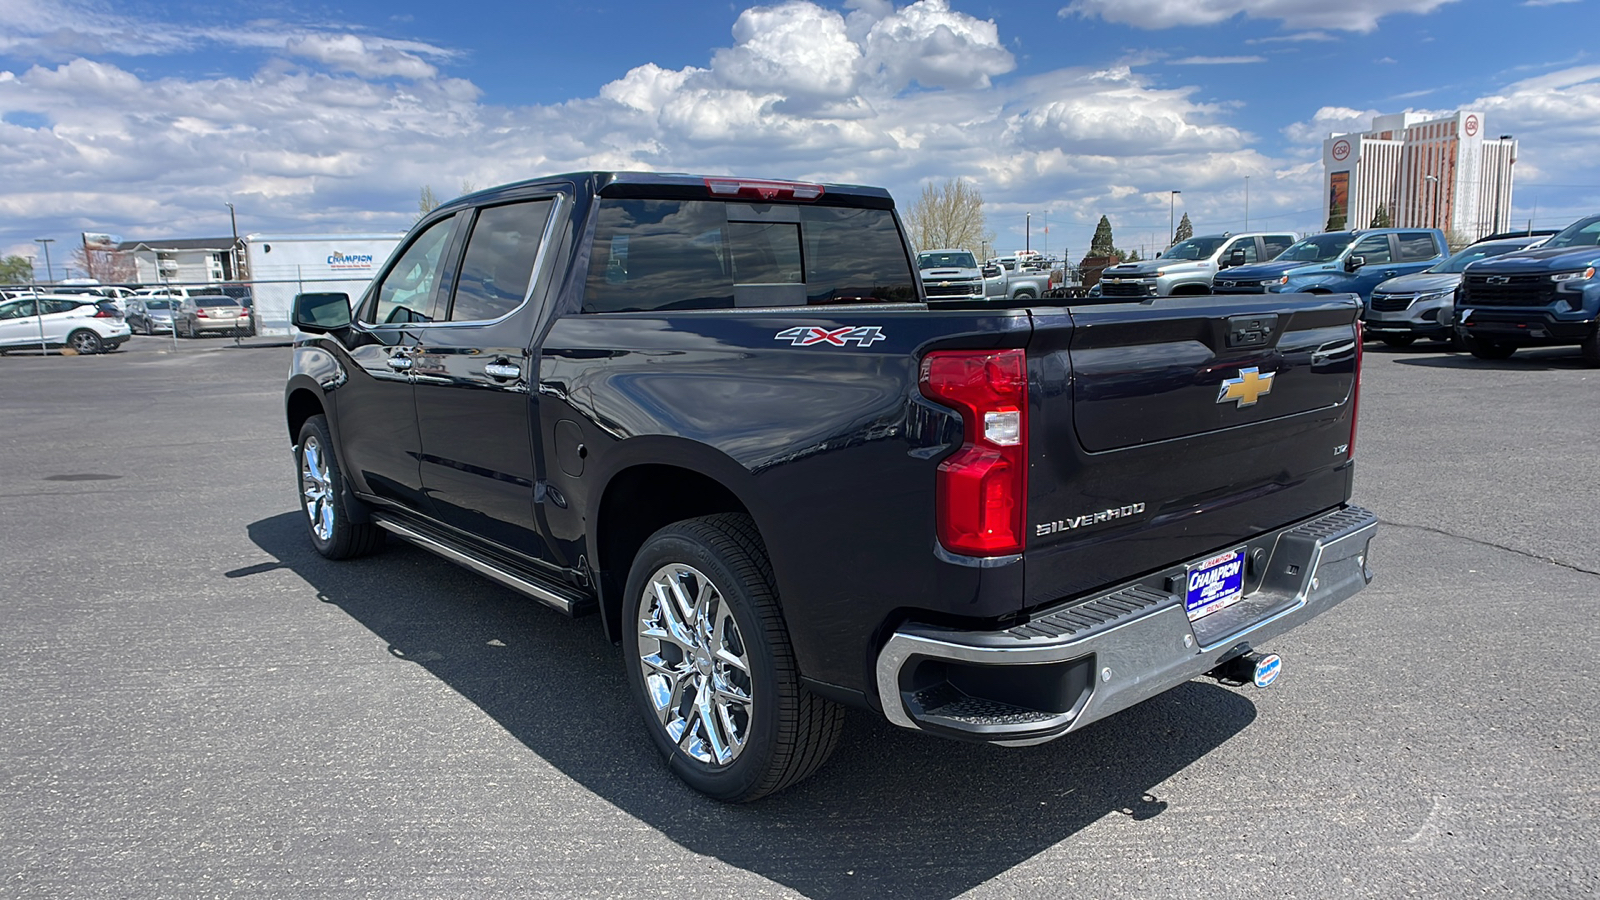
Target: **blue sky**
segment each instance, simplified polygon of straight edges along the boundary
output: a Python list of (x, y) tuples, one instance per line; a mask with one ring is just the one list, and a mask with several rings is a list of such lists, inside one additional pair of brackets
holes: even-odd
[(422, 184), (447, 197), (460, 190), (579, 168), (640, 168), (883, 184), (908, 206), (925, 184), (963, 176), (980, 187), (997, 244), (1083, 252), (1098, 216), (1108, 214), (1123, 248), (1165, 243), (1172, 189), (1199, 232), (1242, 228), (1247, 176), (1251, 226), (1315, 232), (1320, 229), (1320, 140), (1329, 131), (1362, 130), (1375, 113), (1481, 109), (1490, 134), (1513, 133), (1521, 140), (1513, 218), (1552, 228), (1600, 208), (1600, 59), (1582, 48), (1597, 22), (1594, 0), (1341, 0), (1057, 0), (1049, 3), (889, 2), (675, 5), (616, 1), (600, 4), (254, 2), (246, 19), (227, 4), (7, 0), (0, 8), (0, 254), (34, 254), (40, 236), (70, 247), (84, 229), (138, 238), (227, 235), (230, 200), (244, 232), (402, 231), (414, 218)]

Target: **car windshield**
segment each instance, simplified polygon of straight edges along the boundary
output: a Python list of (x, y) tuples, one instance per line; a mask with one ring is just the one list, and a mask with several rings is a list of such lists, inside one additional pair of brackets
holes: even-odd
[(919, 269), (942, 268), (977, 268), (975, 258), (971, 253), (963, 252), (931, 252), (919, 254), (918, 259)]
[(1554, 248), (1569, 248), (1590, 247), (1600, 245), (1600, 216), (1594, 216), (1574, 223), (1541, 245), (1541, 249)]
[(1356, 235), (1348, 232), (1332, 232), (1313, 236), (1296, 243), (1273, 261), (1319, 262), (1332, 262), (1355, 240)]
[(1201, 237), (1186, 240), (1170, 248), (1160, 255), (1160, 259), (1183, 260), (1196, 260), (1209, 259), (1227, 237)]
[(1526, 242), (1514, 242), (1496, 245), (1492, 244), (1470, 246), (1425, 271), (1432, 274), (1462, 274), (1467, 265), (1483, 259), (1521, 249), (1534, 241), (1530, 239)]

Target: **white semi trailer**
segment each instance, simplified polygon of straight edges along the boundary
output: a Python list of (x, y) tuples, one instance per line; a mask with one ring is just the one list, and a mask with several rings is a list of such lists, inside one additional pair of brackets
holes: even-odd
[(357, 299), (403, 237), (404, 233), (370, 233), (366, 234), (249, 234), (244, 240), (259, 333), (265, 335), (286, 335), (290, 333), (290, 313), (294, 295), (304, 292), (344, 292)]

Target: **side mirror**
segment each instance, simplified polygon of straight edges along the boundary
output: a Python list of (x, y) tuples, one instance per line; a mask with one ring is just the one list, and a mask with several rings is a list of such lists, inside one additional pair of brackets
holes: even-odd
[(1241, 248), (1236, 248), (1230, 252), (1226, 262), (1226, 267), (1236, 267), (1246, 264), (1246, 252)]
[(307, 333), (319, 334), (346, 328), (351, 324), (350, 300), (348, 294), (335, 292), (297, 294), (294, 300), (292, 314), (292, 322), (295, 327)]
[(1365, 265), (1365, 259), (1361, 256), (1351, 256), (1346, 258), (1344, 266), (1345, 271), (1353, 273)]

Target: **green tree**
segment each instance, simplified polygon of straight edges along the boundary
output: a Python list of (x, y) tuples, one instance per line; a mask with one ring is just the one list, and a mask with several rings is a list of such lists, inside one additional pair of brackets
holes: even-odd
[(952, 177), (943, 186), (927, 184), (918, 199), (907, 213), (906, 222), (913, 244), (920, 250), (944, 248), (959, 248), (975, 251), (987, 242), (992, 244), (993, 236), (987, 232), (981, 193), (976, 186), (964, 179)]
[(1173, 245), (1191, 238), (1194, 236), (1194, 229), (1186, 211), (1177, 226), (1173, 241)]
[(1102, 215), (1095, 229), (1087, 255), (1089, 257), (1098, 257), (1117, 256), (1118, 252), (1115, 246), (1111, 223), (1106, 215)]
[(1388, 205), (1382, 205), (1376, 209), (1369, 225), (1370, 228), (1387, 228), (1392, 227), (1392, 216)]
[(1331, 211), (1325, 230), (1331, 232), (1345, 230), (1347, 222), (1347, 213), (1345, 209), (1341, 208), (1336, 208)]
[(0, 283), (26, 284), (33, 281), (33, 266), (30, 260), (22, 256), (12, 255), (0, 260)]

